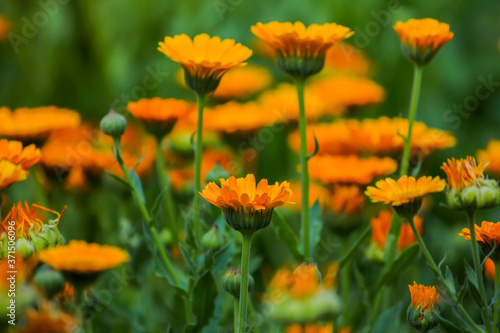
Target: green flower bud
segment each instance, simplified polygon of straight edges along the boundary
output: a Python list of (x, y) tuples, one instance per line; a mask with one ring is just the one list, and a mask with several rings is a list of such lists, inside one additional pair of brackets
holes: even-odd
[(23, 258), (27, 258), (33, 254), (34, 252), (35, 254), (35, 249), (34, 245), (31, 241), (24, 238), (19, 238), (16, 242), (16, 251), (20, 253), (21, 254)]
[(100, 123), (100, 127), (104, 134), (111, 136), (114, 138), (120, 138), (125, 131), (127, 125), (127, 121), (125, 117), (118, 113), (112, 110), (110, 110), (108, 114), (102, 118)]
[(216, 249), (220, 247), (223, 243), (222, 235), (220, 233), (217, 225), (214, 225), (209, 231), (202, 236), (201, 243), (206, 249)]
[(42, 265), (37, 271), (34, 277), (35, 281), (42, 291), (46, 297), (50, 299), (62, 291), (66, 282), (62, 274), (46, 265)]
[[(241, 272), (239, 269), (229, 268), (225, 274), (222, 279), (222, 286), (224, 290), (232, 295), (239, 300), (240, 295), (241, 281)], [(248, 292), (252, 291), (254, 287), (254, 281), (253, 277), (249, 273), (248, 286)]]
[(372, 242), (366, 250), (365, 255), (368, 260), (374, 262), (383, 263), (384, 261), (384, 250), (379, 248), (379, 246), (374, 242)]
[(172, 243), (173, 239), (173, 236), (171, 231), (165, 228), (166, 229), (161, 230), (160, 235), (159, 235), (161, 240), (164, 244), (168, 244)]
[(428, 332), (432, 329), (437, 327), (439, 324), (439, 320), (438, 316), (439, 310), (436, 308), (429, 309), (429, 308), (422, 309), (421, 307), (416, 308), (410, 305), (407, 310), (407, 320), (410, 326), (411, 326), (420, 332)]

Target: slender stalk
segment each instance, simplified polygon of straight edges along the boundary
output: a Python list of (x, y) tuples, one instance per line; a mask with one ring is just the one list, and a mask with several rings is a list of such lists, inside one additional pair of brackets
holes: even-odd
[(462, 314), (466, 321), (475, 332), (484, 332), (472, 319), (463, 306), (459, 304), (455, 292), (448, 286), (442, 273), (436, 264), (427, 248), (414, 223), (412, 218), (408, 223), (409, 223), (420, 247), (426, 258), (429, 265), (438, 278), (438, 280), (445, 290), (447, 294), (455, 304), (460, 313)]
[[(500, 302), (500, 300), (497, 300), (494, 305), (494, 313), (493, 328), (495, 333), (499, 332), (498, 331), (497, 327), (498, 319), (498, 310)], [(495, 262), (495, 292), (494, 294), (495, 296), (498, 289), (500, 281), (500, 267), (496, 267), (498, 266)]]
[(234, 332), (236, 333), (238, 330), (239, 311), (239, 300), (240, 299), (234, 298)]
[(396, 251), (398, 239), (400, 234), (402, 222), (400, 217), (395, 215), (392, 219), (391, 226), (387, 240), (385, 253), (384, 254), (384, 260), (386, 266), (390, 265), (394, 259), (396, 255)]
[[(479, 246), (477, 242), (476, 234), (475, 229), (475, 210), (467, 210), (467, 215), (469, 226), (471, 241), (471, 245), (473, 257), (474, 267), (477, 276), (479, 291), (484, 302), (484, 304), (488, 304), (485, 289), (483, 275), (483, 271), (479, 254)], [(490, 313), (487, 308), (482, 308), (481, 310), (486, 331), (488, 333), (492, 332), (491, 320)]]
[(297, 78), (296, 83), (298, 97), (299, 111), (299, 120), (300, 142), (301, 175), (302, 199), (301, 197), (302, 205), (302, 211), (301, 218), (304, 240), (304, 256), (306, 260), (310, 260), (310, 254), (311, 250), (310, 247), (309, 204), (309, 186), (308, 163), (308, 151), (306, 130), (307, 120), (305, 112), (304, 93), (304, 88), (305, 80)]
[(412, 90), (408, 118), (409, 122), (407, 135), (405, 139), (405, 143), (400, 172), (401, 176), (406, 175), (408, 171), (409, 161), (411, 149), (411, 143), (412, 131), (415, 117), (418, 105), (418, 102), (421, 85), (422, 75), (423, 68), (416, 65), (415, 64), (414, 71)]
[[(351, 299), (349, 291), (350, 287), (349, 281), (350, 283), (350, 262), (352, 261), (347, 261), (341, 273), (342, 279), (342, 289), (341, 293), (343, 304), (345, 309), (348, 309), (349, 300)], [(342, 241), (342, 248), (344, 255), (348, 253), (349, 251), (349, 237), (345, 237)]]
[(136, 200), (142, 215), (150, 229), (159, 252), (162, 259), (165, 265), (171, 276), (173, 281), (177, 287), (181, 287), (179, 282), (173, 270), (173, 267), (164, 250), (163, 246), (160, 241), (155, 227), (152, 222), (152, 220), (143, 202), (140, 197), (139, 193), (130, 176), (126, 168), (121, 155), (120, 139), (115, 139), (114, 144), (116, 155), (117, 160), (121, 168), (124, 175), (126, 182), (130, 185), (132, 194)]
[(384, 295), (386, 287), (384, 285), (378, 292), (374, 302), (374, 304), (371, 310), (371, 313), (369, 323), (369, 330), (367, 331), (371, 332), (375, 323), (379, 310), (383, 295)]
[(158, 143), (157, 148), (156, 164), (157, 174), (158, 179), (161, 189), (166, 191), (165, 196), (165, 204), (169, 221), (175, 234), (175, 238), (178, 238), (177, 231), (178, 233), (178, 228), (172, 201), (172, 193), (170, 183), (168, 179), (164, 173), (165, 165), (162, 152), (161, 143), (161, 139)]
[(197, 124), (196, 138), (195, 161), (195, 194), (194, 192), (195, 200), (195, 213), (194, 228), (195, 234), (199, 239), (200, 231), (201, 200), (199, 193), (201, 190), (201, 171), (202, 149), (202, 141), (203, 119), (203, 112), (205, 101), (205, 96), (197, 92), (198, 115)]
[(249, 266), (251, 243), (253, 233), (242, 232), (243, 241), (241, 265), (241, 276), (240, 297), (239, 312), (238, 329), (237, 333), (245, 333), (246, 331), (247, 312), (248, 304), (248, 284)]

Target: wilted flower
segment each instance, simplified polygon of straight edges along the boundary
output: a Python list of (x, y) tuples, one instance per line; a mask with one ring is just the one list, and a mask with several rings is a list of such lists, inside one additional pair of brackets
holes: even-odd
[(326, 51), (332, 46), (354, 34), (349, 28), (339, 25), (333, 23), (329, 23), (321, 25), (313, 24), (307, 27), (301, 22), (292, 23), (288, 22), (282, 23), (274, 21), (266, 24), (258, 23), (251, 27), (252, 32), (272, 47), (275, 52), (275, 57), (278, 67), (295, 77), (299, 77), (304, 78), (317, 73), (323, 68), (325, 60)]
[(164, 42), (159, 42), (158, 50), (174, 61), (179, 63), (184, 69), (185, 77), (185, 81), (189, 88), (200, 94), (204, 95), (215, 91), (223, 75), (233, 68), (240, 67), (246, 65), (245, 61), (251, 56), (253, 51), (229, 38), (223, 40), (219, 37), (211, 37), (206, 34), (201, 34), (196, 36), (192, 39), (184, 34), (172, 37), (165, 37)]
[(442, 167), (447, 176), (448, 180), (447, 202), (450, 208), (459, 210), (478, 209), (484, 209), (497, 206), (500, 202), (500, 191), (496, 180), (486, 178), (483, 173), (488, 163), (484, 162), (477, 164), (473, 157), (468, 157), (464, 159), (457, 160), (453, 158), (444, 163)]
[(440, 192), (444, 190), (446, 183), (437, 176), (433, 178), (429, 176), (423, 176), (418, 179), (404, 175), (397, 180), (391, 178), (387, 178), (376, 182), (375, 186), (369, 186), (365, 192), (372, 202), (380, 202), (391, 205), (400, 215), (408, 220), (413, 218), (420, 208), (423, 197), (428, 194), (436, 192)]
[(289, 187), (289, 183), (285, 181), (280, 184), (277, 182), (273, 185), (269, 185), (267, 180), (263, 179), (256, 185), (255, 178), (251, 173), (244, 178), (236, 178), (233, 176), (226, 180), (222, 178), (220, 187), (214, 182), (208, 184), (200, 194), (206, 200), (222, 209), (227, 223), (234, 229), (241, 232), (252, 232), (266, 227), (271, 223), (273, 210), (274, 208), (290, 202), (291, 191)]
[(439, 311), (436, 304), (440, 296), (435, 287), (427, 287), (422, 285), (418, 285), (415, 281), (413, 286), (409, 285), (411, 296), (411, 303), (407, 310), (407, 321), (411, 326), (420, 332), (427, 332), (439, 325)]
[[(35, 204), (30, 208), (26, 201), (23, 206), (20, 200), (19, 203), (14, 205), (3, 221), (0, 227), (1, 233), (1, 248), (0, 250), (1, 258), (7, 257), (9, 242), (8, 235), (10, 235), (11, 227), (15, 227), (16, 250), (25, 258), (48, 247), (53, 247), (63, 243), (63, 238), (57, 227), (64, 210), (60, 213)], [(52, 213), (56, 215), (55, 219), (46, 221), (42, 218), (41, 211)]]
[(425, 18), (423, 19), (411, 19), (404, 23), (399, 21), (394, 25), (394, 29), (400, 37), (402, 43), (405, 56), (416, 64), (420, 66), (427, 64), (434, 56), (441, 47), (452, 39), (454, 35), (450, 30), (449, 25), (430, 18)]

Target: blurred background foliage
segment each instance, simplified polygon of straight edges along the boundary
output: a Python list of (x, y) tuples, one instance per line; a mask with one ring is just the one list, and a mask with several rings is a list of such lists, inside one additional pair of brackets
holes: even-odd
[[(318, 0), (304, 1), (196, 0), (172, 1), (145, 0), (139, 1), (110, 0), (100, 1), (43, 0), (39, 1), (3, 0), (0, 4), (0, 14), (10, 19), (16, 38), (0, 43), (0, 105), (11, 107), (53, 105), (77, 110), (85, 120), (98, 121), (111, 107), (123, 112), (128, 101), (148, 97), (171, 97), (194, 100), (193, 93), (178, 86), (175, 76), (179, 66), (155, 49), (164, 36), (185, 33), (191, 36), (202, 32), (236, 40), (250, 47), (255, 39), (249, 27), (259, 21), (301, 21), (305, 24), (335, 22), (352, 28), (357, 33), (347, 42), (362, 50), (373, 62), (375, 68), (373, 78), (387, 90), (385, 102), (356, 113), (355, 117), (406, 116), (412, 77), (412, 64), (401, 55), (399, 38), (391, 27), (396, 21), (414, 18), (431, 17), (450, 24), (455, 37), (424, 70), (423, 86), (417, 118), (432, 127), (453, 131), (459, 141), (457, 147), (435, 153), (425, 165), (424, 174), (445, 176), (439, 167), (447, 157), (463, 157), (485, 147), (489, 139), (500, 139), (500, 59), (499, 51), (500, 29), (500, 2), (496, 0), (432, 1), (367, 0), (335, 1)], [(122, 197), (116, 196), (117, 189), (105, 187), (88, 194), (68, 196), (59, 189), (50, 192), (51, 207), (58, 210), (65, 204), (79, 209), (67, 209), (60, 228), (68, 239), (75, 238), (118, 244), (134, 241), (131, 231), (121, 227), (124, 218), (138, 215), (135, 209), (119, 204), (131, 198), (122, 190)], [(465, 224), (465, 217), (438, 206), (445, 198), (440, 195), (435, 198), (434, 213), (427, 216), (423, 234), (438, 262), (448, 248), (455, 250), (448, 255), (448, 262), (460, 276), (463, 271), (463, 257), (468, 255), (468, 244), (456, 236)], [(283, 132), (262, 153), (257, 178), (268, 177), (271, 181), (287, 179), (282, 170), (294, 170), (295, 162), (289, 158), (290, 165), (268, 162), (265, 156), (271, 156), (287, 143)], [(266, 258), (276, 269), (287, 252), (284, 247), (280, 256), (266, 239), (274, 237), (270, 231), (255, 241), (255, 247), (272, 254)], [(465, 109), (484, 81), (493, 81), (491, 94), (463, 114), (456, 112), (456, 105)], [(432, 283), (434, 279), (421, 257), (408, 274), (421, 283)], [(32, 182), (25, 182), (10, 190), (11, 201), (36, 197)], [(291, 80), (277, 71), (272, 61), (254, 56), (249, 61), (266, 65), (276, 76), (275, 82)], [(500, 220), (498, 210), (484, 212), (478, 217), (494, 221)], [(130, 304), (137, 295), (127, 294), (122, 302)], [(154, 81), (144, 81), (151, 76), (156, 77)]]

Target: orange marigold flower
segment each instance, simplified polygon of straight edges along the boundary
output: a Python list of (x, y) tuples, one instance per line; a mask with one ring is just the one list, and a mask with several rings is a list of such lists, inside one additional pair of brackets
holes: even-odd
[(83, 274), (92, 274), (111, 269), (129, 261), (129, 257), (126, 251), (114, 246), (102, 245), (80, 241), (72, 240), (66, 245), (59, 246), (41, 251), (38, 256), (40, 260), (58, 271), (67, 272), (73, 272)]
[(310, 89), (318, 94), (323, 101), (330, 105), (335, 105), (347, 108), (358, 107), (382, 102), (385, 98), (385, 92), (382, 86), (368, 78), (351, 76), (338, 76), (330, 78), (318, 79), (310, 84)]
[(362, 158), (355, 155), (343, 156), (322, 155), (313, 157), (309, 162), (309, 170), (311, 177), (318, 179), (325, 183), (338, 183), (367, 184), (377, 177), (390, 174), (397, 170), (397, 162), (390, 158), (382, 158), (374, 157)]
[(435, 307), (438, 300), (440, 296), (435, 287), (429, 287), (422, 285), (418, 285), (415, 281), (413, 286), (409, 284), (410, 295), (411, 293), (411, 307), (418, 309), (426, 310), (427, 309), (431, 310)]
[(177, 120), (183, 117), (193, 108), (193, 104), (178, 99), (172, 98), (164, 99), (157, 97), (150, 99), (142, 99), (136, 102), (132, 101), (128, 103), (127, 108), (135, 117), (143, 121), (150, 126), (157, 126), (161, 129), (163, 134), (167, 134)]
[(443, 163), (442, 168), (446, 174), (448, 178), (448, 183), (451, 189), (461, 189), (469, 187), (476, 184), (480, 178), (484, 178), (483, 173), (487, 166), (489, 162), (483, 162), (478, 165), (473, 157), (470, 156), (465, 159), (460, 159), (456, 160), (456, 158), (448, 159), (447, 163)]
[(301, 22), (292, 23), (288, 22), (283, 23), (274, 21), (266, 24), (260, 22), (251, 27), (252, 32), (272, 47), (275, 52), (277, 65), (286, 72), (295, 76), (306, 77), (317, 73), (322, 69), (324, 64), (326, 51), (332, 46), (354, 34), (349, 28), (332, 23), (322, 24), (324, 25), (313, 24), (307, 27)]
[(325, 65), (325, 71), (335, 72), (333, 73), (351, 74), (365, 76), (369, 75), (371, 70), (371, 63), (360, 49), (346, 43), (340, 42), (332, 47), (326, 52)]
[(20, 165), (15, 164), (7, 160), (0, 160), (0, 192), (2, 191), (11, 185), (17, 182), (23, 181), (23, 180), (27, 179), (28, 173), (24, 168)]
[[(263, 92), (257, 99), (265, 113), (274, 115), (280, 122), (297, 121), (299, 116), (299, 110), (296, 87), (291, 84), (283, 83), (278, 85), (275, 89)], [(337, 116), (343, 114), (345, 109), (339, 105), (329, 105), (323, 100), (319, 94), (308, 87), (307, 86), (304, 92), (305, 96), (305, 107), (307, 111), (306, 116), (309, 120), (316, 120), (324, 116), (330, 115)]]
[[(385, 249), (392, 222), (393, 216), (393, 212), (385, 210), (380, 212), (378, 216), (371, 219), (372, 233), (372, 242), (376, 244), (379, 249)], [(412, 245), (416, 243), (416, 239), (414, 235), (410, 225), (405, 223), (401, 227), (401, 231), (398, 239), (397, 246), (398, 251), (401, 251)], [(422, 233), (423, 219), (416, 214), (413, 221), (420, 235)]]
[[(334, 327), (334, 323), (327, 323), (323, 324), (317, 323), (319, 324), (307, 324), (303, 325), (299, 324), (292, 324), (286, 329), (286, 333), (329, 333), (333, 332)], [(337, 333), (349, 333), (352, 331), (351, 328), (339, 328)]]
[(349, 215), (355, 215), (361, 213), (363, 209), (365, 200), (363, 193), (360, 187), (356, 185), (344, 185), (334, 184), (334, 189), (332, 194), (330, 207), (332, 211), (338, 214)]
[(394, 25), (394, 29), (400, 38), (404, 48), (405, 55), (411, 60), (419, 65), (423, 65), (430, 61), (441, 47), (452, 39), (454, 35), (450, 30), (449, 25), (430, 18), (425, 18), (423, 19), (411, 19), (404, 23), (399, 21)]
[(392, 205), (401, 217), (405, 218), (406, 221), (412, 221), (417, 212), (420, 208), (423, 198), (426, 194), (443, 191), (446, 185), (445, 181), (441, 179), (437, 176), (433, 178), (429, 176), (424, 176), (419, 178), (411, 177), (405, 175), (396, 180), (389, 178), (384, 179), (376, 182), (375, 186), (369, 186), (365, 192), (372, 202), (380, 202)]
[(23, 141), (37, 141), (46, 139), (48, 135), (54, 131), (63, 129), (74, 128), (80, 124), (80, 115), (76, 112), (68, 109), (58, 108), (51, 105), (46, 107), (28, 108), (19, 108), (13, 111), (6, 107), (0, 107), (0, 135), (11, 137)]
[(39, 312), (29, 308), (26, 313), (26, 326), (22, 328), (17, 328), (16, 333), (39, 333), (43, 332), (64, 333), (69, 333), (74, 332), (77, 327), (76, 319), (65, 313), (52, 311), (46, 303), (41, 308)]
[(184, 68), (186, 84), (193, 90), (201, 94), (205, 94), (213, 92), (217, 87), (223, 75), (233, 68), (240, 67), (246, 65), (245, 61), (251, 56), (253, 51), (229, 38), (223, 40), (219, 37), (211, 37), (206, 34), (201, 34), (196, 36), (192, 39), (184, 34), (172, 37), (165, 37), (164, 42), (159, 42), (158, 50), (174, 61), (177, 62)]
[(405, 175), (397, 180), (390, 178), (383, 179), (376, 182), (375, 186), (369, 186), (365, 192), (372, 202), (380, 202), (394, 206), (399, 206), (403, 204), (409, 203), (414, 200), (418, 200), (427, 194), (437, 192), (443, 191), (445, 187), (445, 181), (441, 179), (437, 176), (433, 178), (430, 176), (424, 176), (417, 179), (414, 177), (409, 177)]
[(4, 16), (0, 15), (0, 41), (5, 41), (10, 30), (10, 23)]
[(484, 266), (484, 274), (486, 278), (493, 280), (495, 279), (495, 264), (493, 260), (489, 258), (488, 258), (485, 263)]
[(269, 225), (271, 221), (273, 209), (290, 202), (291, 191), (289, 183), (285, 181), (280, 184), (277, 182), (273, 185), (269, 185), (266, 179), (261, 180), (256, 186), (255, 176), (250, 174), (243, 178), (236, 178), (233, 176), (226, 180), (220, 179), (221, 184), (220, 188), (215, 182), (210, 182), (200, 194), (209, 202), (223, 210), (226, 220), (231, 227), (239, 231), (256, 230), (261, 229)]
[(7, 160), (15, 164), (20, 165), (24, 169), (28, 169), (39, 161), (41, 157), (41, 151), (33, 144), (30, 145), (23, 148), (23, 144), (18, 141), (9, 141), (5, 139), (0, 139), (0, 160)]
[(479, 161), (489, 161), (489, 164), (486, 165), (486, 170), (490, 172), (495, 173), (497, 176), (500, 175), (500, 140), (491, 140), (488, 144), (485, 150), (478, 150), (477, 156)]
[[(309, 183), (309, 206), (312, 206), (318, 200), (320, 204), (323, 209), (327, 203), (329, 197), (329, 193), (327, 189), (322, 185), (313, 181)], [(302, 197), (301, 193), (302, 191), (302, 187), (300, 181), (290, 181), (290, 187), (292, 194), (289, 200), (296, 204), (289, 206), (289, 208), (300, 212), (301, 207), (301, 203)]]
[(321, 279), (321, 275), (317, 268), (316, 264), (305, 264), (305, 263), (298, 266), (288, 277), (288, 290), (293, 298), (300, 299), (306, 298), (316, 293), (320, 285)]
[[(489, 255), (494, 248), (496, 250), (492, 253), (490, 258), (495, 262), (499, 262), (500, 258), (500, 251), (498, 251), (498, 245), (500, 242), (500, 222), (495, 223), (486, 221), (481, 222), (481, 226), (475, 225), (476, 240), (482, 248), (485, 255)], [(465, 227), (459, 235), (464, 237), (467, 240), (471, 240), (470, 229)]]

